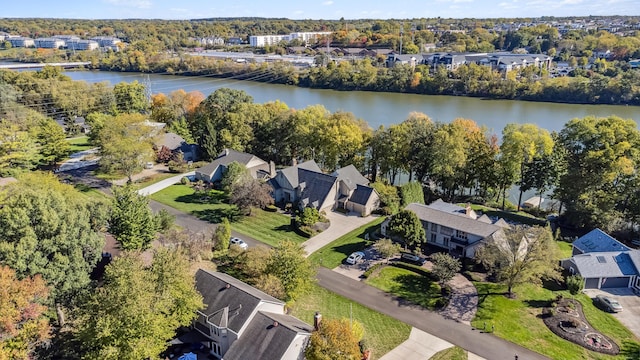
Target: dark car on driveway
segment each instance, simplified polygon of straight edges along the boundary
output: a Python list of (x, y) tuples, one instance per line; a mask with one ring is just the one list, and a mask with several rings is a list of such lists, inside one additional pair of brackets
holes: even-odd
[(426, 262), (426, 259), (416, 254), (404, 252), (401, 255), (400, 259), (401, 261), (421, 266)]

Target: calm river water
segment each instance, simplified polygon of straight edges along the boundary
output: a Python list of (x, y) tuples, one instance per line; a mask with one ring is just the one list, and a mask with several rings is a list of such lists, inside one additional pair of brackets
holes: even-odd
[[(226, 87), (245, 91), (253, 97), (255, 102), (260, 103), (279, 100), (285, 103), (290, 107), (299, 109), (311, 105), (320, 104), (333, 112), (340, 110), (354, 113), (357, 117), (367, 121), (373, 129), (381, 125), (386, 126), (402, 122), (413, 111), (425, 113), (434, 120), (448, 122), (460, 117), (474, 120), (499, 135), (505, 125), (509, 123), (534, 123), (551, 131), (559, 131), (567, 121), (573, 118), (591, 115), (600, 116), (615, 115), (640, 121), (640, 107), (625, 106), (561, 104), (506, 100), (488, 100), (464, 97), (423, 95), (354, 91), (339, 91), (303, 88), (299, 87), (228, 79), (219, 79), (203, 77), (190, 77), (152, 74), (148, 76), (153, 93), (168, 93), (174, 90), (199, 91), (206, 95), (220, 88)], [(136, 80), (143, 82), (147, 80), (147, 74), (92, 71), (67, 71), (66, 74), (75, 80), (82, 80), (90, 82), (109, 81), (112, 85), (123, 81), (130, 82)]]

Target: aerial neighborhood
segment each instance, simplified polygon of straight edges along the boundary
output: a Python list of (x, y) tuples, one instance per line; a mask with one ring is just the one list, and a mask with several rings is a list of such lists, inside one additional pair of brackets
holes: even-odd
[[(635, 359), (640, 348), (640, 140), (636, 107), (640, 105), (640, 17), (634, 15), (497, 18), (456, 18), (293, 20), (287, 18), (219, 17), (188, 20), (116, 19), (112, 20), (61, 19), (46, 17), (0, 18), (0, 360), (53, 359), (386, 360)], [(103, 1), (104, 16), (119, 8), (137, 14), (135, 6)], [(188, 0), (172, 13), (207, 13), (202, 7)], [(558, 4), (558, 9), (578, 11), (572, 1)], [(139, 2), (143, 9), (159, 9), (157, 4)], [(328, 1), (322, 7), (347, 6)]]

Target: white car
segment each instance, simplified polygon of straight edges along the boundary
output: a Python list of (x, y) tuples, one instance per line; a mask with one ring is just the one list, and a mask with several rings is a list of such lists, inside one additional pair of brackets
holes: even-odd
[(363, 252), (358, 251), (353, 253), (346, 259), (346, 263), (352, 265), (353, 265), (364, 259), (365, 255)]
[(248, 248), (248, 244), (241, 239), (236, 237), (231, 237), (230, 240), (230, 246), (233, 245), (235, 245), (239, 247), (244, 250), (245, 250)]

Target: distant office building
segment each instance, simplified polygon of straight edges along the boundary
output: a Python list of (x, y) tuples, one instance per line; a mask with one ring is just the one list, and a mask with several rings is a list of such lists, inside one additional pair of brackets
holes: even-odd
[(227, 44), (230, 45), (241, 45), (243, 42), (241, 38), (237, 37), (231, 37), (227, 40)]
[(67, 49), (74, 50), (94, 50), (100, 47), (99, 46), (98, 42), (91, 40), (75, 39), (71, 39), (73, 40), (68, 40), (66, 43)]
[(66, 41), (75, 40), (79, 40), (80, 38), (79, 36), (75, 35), (55, 35), (51, 37), (53, 38), (60, 39)]
[(203, 45), (220, 45), (220, 46), (224, 45), (224, 39), (220, 37), (202, 37), (200, 38), (193, 38), (193, 40)]
[(331, 34), (331, 32), (297, 32), (286, 35), (264, 35), (250, 36), (249, 40), (250, 46), (255, 47), (262, 47), (271, 45), (275, 45), (283, 41), (288, 42), (297, 39), (305, 43), (316, 41), (323, 36), (327, 36)]
[(61, 48), (65, 46), (65, 40), (60, 39), (51, 37), (53, 38), (38, 38), (34, 40), (35, 46), (36, 47), (38, 48), (57, 49)]
[(19, 36), (17, 37), (9, 37), (5, 40), (9, 41), (11, 43), (12, 47), (34, 47), (35, 43), (33, 39), (31, 38), (23, 37)]
[(117, 46), (117, 44), (121, 43), (121, 40), (115, 37), (107, 36), (99, 36), (89, 39), (95, 41), (98, 43), (100, 47), (112, 47)]
[(298, 39), (306, 43), (311, 42), (315, 42), (319, 39), (323, 37), (331, 35), (331, 32), (294, 32), (296, 33), (292, 33), (288, 36), (290, 37), (289, 41), (296, 39)]

